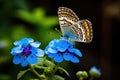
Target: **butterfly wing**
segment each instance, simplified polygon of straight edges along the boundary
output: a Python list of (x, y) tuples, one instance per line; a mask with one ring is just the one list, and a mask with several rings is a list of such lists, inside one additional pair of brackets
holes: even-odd
[(63, 37), (68, 39), (71, 40), (77, 41), (80, 42), (91, 42), (93, 34), (92, 33), (92, 29), (91, 22), (85, 19), (83, 20), (79, 20), (79, 19), (75, 13), (70, 9), (65, 7), (59, 7), (58, 10), (58, 14), (60, 26), (61, 30), (63, 34)]
[(77, 23), (71, 26), (70, 25), (70, 29), (71, 35), (72, 33), (75, 37), (76, 38), (71, 38), (71, 40), (75, 40), (75, 41), (88, 43), (92, 41), (93, 36), (92, 25), (90, 21), (86, 19), (84, 19), (77, 22)]
[(79, 21), (79, 19), (74, 12), (70, 9), (66, 7), (59, 7), (58, 10), (58, 15), (60, 27), (63, 34), (65, 34), (64, 29), (66, 28), (70, 28), (68, 27)]

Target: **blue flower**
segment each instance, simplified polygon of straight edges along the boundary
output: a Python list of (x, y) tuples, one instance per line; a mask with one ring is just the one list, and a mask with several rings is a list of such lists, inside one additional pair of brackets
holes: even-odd
[(13, 49), (12, 47), (11, 54), (15, 57), (13, 59), (13, 63), (16, 64), (21, 64), (22, 67), (23, 65), (23, 67), (28, 65), (29, 64), (33, 64), (37, 63), (38, 59), (37, 57), (43, 57), (44, 55), (44, 51), (43, 50), (38, 48), (40, 46), (40, 42), (36, 41), (37, 42), (32, 42), (35, 41), (31, 38), (24, 38), (19, 41), (15, 41), (14, 43), (15, 47)]
[(45, 53), (49, 56), (47, 57), (53, 58), (55, 62), (59, 62), (57, 63), (64, 61), (62, 60), (70, 61), (74, 63), (78, 63), (79, 62), (79, 58), (76, 56), (82, 57), (82, 53), (77, 49), (72, 46), (74, 46), (73, 42), (70, 42), (64, 39), (55, 39), (51, 41), (45, 49)]

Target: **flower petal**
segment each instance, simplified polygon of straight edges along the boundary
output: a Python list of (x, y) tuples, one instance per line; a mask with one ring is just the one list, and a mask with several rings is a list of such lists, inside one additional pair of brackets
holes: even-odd
[(29, 43), (28, 38), (23, 38), (21, 41), (21, 43), (22, 47), (26, 47)]
[(72, 53), (74, 52), (74, 48), (68, 48), (68, 51)]
[(31, 46), (36, 47), (36, 48), (40, 46), (41, 43), (37, 41), (35, 42), (30, 43)]
[(15, 55), (13, 59), (13, 63), (16, 64), (20, 64), (22, 60), (22, 56), (20, 55)]
[(74, 42), (69, 42), (69, 48), (73, 48)]
[(21, 41), (16, 41), (13, 43), (15, 46), (19, 46)]
[(48, 45), (50, 47), (55, 47), (56, 39), (55, 39), (51, 41), (50, 41)]
[(28, 42), (30, 43), (34, 41), (32, 38), (27, 38)]
[(73, 55), (71, 61), (71, 62), (75, 63), (79, 63), (79, 59), (77, 57)]
[(27, 57), (24, 56), (22, 59), (21, 63), (21, 67), (22, 66), (24, 67), (28, 65)]
[(32, 46), (30, 50), (32, 54), (36, 54), (38, 52), (38, 48), (33, 47)]
[(70, 61), (72, 59), (72, 55), (69, 53), (67, 52), (63, 54), (63, 58), (67, 61)]
[(34, 64), (37, 63), (38, 60), (36, 56), (34, 55), (30, 55), (30, 57), (29, 55), (27, 59), (30, 64)]
[(67, 48), (61, 47), (57, 47), (58, 51), (63, 52), (67, 50)]
[(14, 55), (18, 54), (23, 52), (23, 48), (19, 47), (15, 47), (11, 50), (11, 54)]
[(67, 41), (65, 40), (59, 40), (59, 41), (56, 45), (56, 49), (57, 47), (58, 51), (63, 52), (67, 50), (65, 49), (67, 49), (69, 45)]
[(75, 54), (80, 57), (82, 57), (82, 52), (81, 54), (80, 50), (73, 48), (69, 48), (68, 51)]
[(74, 53), (80, 57), (82, 57), (82, 52), (81, 54), (80, 50), (77, 49), (76, 48)]
[(45, 55), (46, 54), (50, 53), (48, 51), (49, 46), (47, 46), (44, 51), (45, 51)]
[(57, 53), (58, 51), (57, 50), (52, 48), (48, 48), (48, 52), (53, 53)]
[(63, 61), (63, 57), (62, 54), (58, 53), (56, 54), (55, 54), (54, 58), (55, 62), (59, 62), (58, 63)]
[(38, 49), (37, 52), (36, 56), (41, 57), (45, 56), (44, 55), (44, 51), (42, 49)]
[(51, 53), (48, 53), (48, 57), (53, 58), (54, 58), (55, 54)]

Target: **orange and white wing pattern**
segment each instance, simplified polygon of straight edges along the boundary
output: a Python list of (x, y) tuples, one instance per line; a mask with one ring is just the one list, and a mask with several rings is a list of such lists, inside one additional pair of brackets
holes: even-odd
[(90, 42), (91, 42), (93, 37), (92, 25), (90, 21), (86, 19), (80, 20), (79, 19), (77, 15), (70, 9), (66, 7), (59, 7), (58, 10), (58, 15), (60, 27), (63, 34), (63, 37), (69, 40), (72, 40), (80, 42), (87, 42), (85, 43)]

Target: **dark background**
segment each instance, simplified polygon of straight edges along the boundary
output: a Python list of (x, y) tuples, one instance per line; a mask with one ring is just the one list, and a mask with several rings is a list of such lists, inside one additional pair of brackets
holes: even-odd
[[(79, 48), (83, 54), (83, 56), (80, 60), (82, 61), (78, 64), (76, 64), (70, 63), (69, 72), (71, 73), (71, 77), (71, 78), (66, 77), (67, 79), (68, 80), (76, 80), (75, 75), (73, 75), (72, 74), (75, 74), (76, 71), (81, 70), (90, 70), (88, 69), (92, 66), (96, 66), (100, 68), (102, 74), (99, 80), (119, 80), (119, 71), (120, 66), (119, 61), (120, 61), (119, 52), (119, 44), (118, 46), (116, 45), (120, 42), (119, 40), (120, 34), (119, 36), (120, 16), (120, 1), (118, 0), (20, 0), (11, 0), (13, 1), (7, 0), (1, 0), (0, 3), (1, 10), (0, 15), (0, 28), (1, 30), (0, 39), (4, 39), (5, 35), (9, 40), (9, 38), (12, 39), (11, 44), (14, 39), (9, 36), (9, 37), (3, 33), (9, 34), (10, 32), (11, 34), (11, 26), (8, 25), (19, 24), (24, 24), (28, 29), (29, 27), (29, 31), (33, 30), (35, 31), (36, 30), (31, 23), (28, 23), (14, 16), (14, 12), (18, 9), (32, 10), (33, 9), (37, 7), (43, 7), (46, 11), (46, 15), (49, 16), (57, 16), (57, 11), (58, 7), (63, 6), (67, 7), (71, 9), (76, 13), (80, 20), (81, 19), (87, 19), (91, 21), (92, 22), (93, 34), (93, 41), (90, 43), (78, 43), (77, 41), (77, 48)], [(15, 64), (13, 67), (12, 58), (9, 58), (9, 60), (7, 60), (0, 64), (0, 74), (7, 74), (11, 76), (10, 79), (13, 80), (13, 75), (18, 73), (17, 72), (19, 71), (20, 67), (17, 66), (17, 69)], [(3, 53), (10, 53), (10, 50), (8, 50), (12, 47), (6, 48), (8, 49), (1, 48), (0, 51)], [(53, 26), (59, 29), (59, 24), (55, 26)], [(14, 73), (10, 74), (12, 70), (13, 71), (15, 70), (16, 68), (16, 70)], [(0, 55), (0, 58), (5, 57), (2, 55)], [(12, 29), (14, 28), (12, 25)], [(44, 23), (46, 23), (45, 20)], [(7, 68), (7, 72), (6, 70)]]

